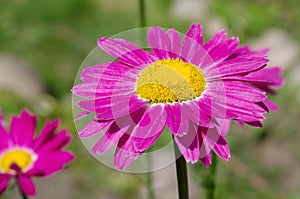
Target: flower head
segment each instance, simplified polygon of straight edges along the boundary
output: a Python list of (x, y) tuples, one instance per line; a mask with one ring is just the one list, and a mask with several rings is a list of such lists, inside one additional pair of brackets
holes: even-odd
[(171, 132), (178, 147), (186, 161), (194, 163), (200, 160), (207, 166), (211, 164), (211, 150), (227, 161), (231, 155), (225, 136), (229, 128), (229, 121), (234, 120), (254, 126), (260, 127), (265, 113), (276, 108), (267, 98), (266, 92), (272, 93), (272, 87), (281, 87), (284, 80), (279, 76), (280, 68), (265, 68), (269, 59), (265, 58), (266, 51), (252, 51), (246, 47), (238, 47), (239, 41), (236, 37), (227, 39), (227, 34), (223, 30), (214, 35), (208, 42), (203, 43), (202, 27), (198, 24), (193, 24), (182, 39), (176, 30), (170, 29), (165, 32), (160, 27), (150, 27), (148, 34), (148, 40), (152, 50), (151, 52), (143, 50), (131, 43), (122, 39), (102, 38), (98, 40), (99, 47), (119, 61), (100, 64), (92, 67), (85, 68), (81, 74), (82, 83), (74, 86), (72, 90), (75, 95), (89, 99), (79, 101), (78, 105), (84, 111), (78, 117), (78, 119), (90, 113), (95, 114), (95, 118), (86, 125), (78, 134), (82, 138), (91, 136), (105, 129), (105, 133), (92, 150), (94, 154), (102, 154), (108, 151), (113, 145), (117, 145), (114, 163), (117, 168), (123, 169), (133, 160), (137, 158), (155, 142), (161, 134), (166, 125)]
[(34, 139), (37, 118), (29, 113), (28, 111), (22, 111), (20, 117), (14, 116), (11, 122), (10, 130), (6, 131), (3, 125), (0, 125), (0, 195), (4, 192), (11, 178), (16, 178), (22, 192), (26, 195), (35, 195), (35, 190), (34, 185), (31, 179), (32, 176), (48, 176), (62, 169), (66, 163), (72, 161), (74, 157), (72, 153), (61, 149), (64, 147), (70, 142), (71, 136), (67, 134), (66, 130), (62, 130), (57, 133), (56, 132), (59, 123), (58, 119), (53, 122), (47, 121), (39, 135)]

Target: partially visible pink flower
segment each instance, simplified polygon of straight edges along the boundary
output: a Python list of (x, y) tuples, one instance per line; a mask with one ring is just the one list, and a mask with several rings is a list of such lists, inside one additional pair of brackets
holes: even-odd
[(14, 116), (11, 121), (11, 125), (9, 130), (5, 130), (4, 126), (0, 125), (0, 195), (4, 192), (11, 178), (16, 178), (21, 190), (25, 195), (32, 196), (36, 193), (34, 185), (31, 176), (48, 176), (58, 171), (63, 169), (66, 164), (72, 161), (74, 157), (72, 153), (62, 149), (71, 141), (71, 136), (64, 130), (56, 131), (59, 124), (58, 119), (52, 122), (48, 120), (40, 133), (36, 138), (35, 136), (37, 117), (25, 110), (21, 112), (20, 117)]
[(266, 57), (267, 50), (259, 51), (252, 51), (247, 47), (238, 47), (239, 43), (238, 38), (228, 38), (225, 31), (221, 30), (205, 43), (200, 24), (192, 24), (182, 39), (176, 30), (172, 29), (165, 31), (158, 27), (150, 27), (148, 34), (148, 40), (152, 50), (151, 52), (143, 50), (132, 43), (121, 39), (102, 38), (98, 40), (98, 47), (119, 61), (104, 63), (84, 69), (81, 74), (82, 83), (73, 87), (72, 91), (75, 95), (88, 99), (82, 100), (77, 104), (84, 111), (76, 118), (79, 119), (91, 113), (96, 115), (79, 133), (81, 138), (89, 137), (103, 130), (106, 132), (91, 151), (96, 154), (102, 154), (108, 151), (112, 146), (117, 145), (114, 164), (118, 169), (123, 169), (147, 150), (159, 137), (167, 125), (179, 149), (186, 161), (194, 163), (200, 159), (205, 166), (211, 165), (211, 150), (224, 160), (228, 160), (230, 156), (230, 150), (226, 140), (225, 135), (228, 131), (230, 119), (257, 127), (260, 127), (266, 113), (276, 109), (273, 103), (267, 99), (266, 93), (272, 93), (274, 88), (280, 88), (283, 83), (279, 68), (266, 68), (268, 61)]

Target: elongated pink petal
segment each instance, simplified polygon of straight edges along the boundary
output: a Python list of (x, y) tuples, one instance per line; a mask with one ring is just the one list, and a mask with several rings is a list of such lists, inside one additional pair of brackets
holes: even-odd
[(230, 150), (228, 144), (224, 135), (223, 132), (218, 132), (216, 128), (212, 128), (214, 129), (207, 129), (206, 137), (206, 141), (207, 139), (209, 145), (217, 155), (221, 158), (225, 160), (228, 160), (230, 157)]
[(165, 111), (163, 107), (159, 105), (155, 106), (150, 106), (145, 112), (140, 121), (135, 127), (131, 135), (133, 138), (134, 146), (137, 152), (138, 151), (144, 151), (148, 149), (158, 138), (161, 134), (163, 132), (167, 117)]
[(197, 128), (194, 124), (190, 123), (188, 133), (182, 136), (175, 136), (174, 138), (179, 150), (184, 157), (187, 162), (189, 162), (194, 163), (198, 161), (200, 152), (199, 136), (197, 132)]
[(84, 138), (92, 136), (100, 132), (113, 123), (113, 120), (100, 122), (92, 120), (89, 123), (78, 132), (80, 138)]
[(167, 31), (167, 35), (170, 42), (170, 57), (175, 59), (180, 57), (181, 43), (181, 41), (179, 33), (174, 29), (170, 29)]
[(63, 130), (58, 133), (56, 133), (54, 137), (50, 140), (47, 141), (39, 150), (39, 152), (48, 152), (55, 151), (59, 150), (70, 143), (72, 137), (70, 136), (72, 135), (67, 134), (67, 131), (65, 130)]
[(216, 45), (211, 49), (208, 52), (209, 54), (216, 63), (219, 63), (229, 57), (234, 51), (238, 46), (239, 40), (238, 38), (232, 38)]
[(122, 39), (120, 39), (102, 38), (98, 40), (98, 44), (100, 48), (112, 56), (116, 58), (122, 62), (136, 68), (142, 69), (146, 67), (148, 65), (157, 60), (157, 58), (145, 51), (143, 51), (138, 47), (131, 43)]
[(171, 105), (167, 104), (165, 107), (165, 110), (167, 114), (167, 118), (166, 123), (169, 129), (175, 136), (180, 135), (186, 134), (189, 128), (189, 118), (185, 111), (181, 110), (183, 109), (179, 103), (175, 103)]
[(170, 45), (168, 37), (166, 33), (159, 27), (154, 26), (150, 28), (148, 32), (148, 40), (153, 52), (154, 52), (159, 59), (168, 59), (170, 56), (169, 51), (170, 53)]
[(37, 150), (45, 144), (50, 139), (54, 136), (54, 132), (57, 128), (59, 124), (59, 120), (56, 120), (52, 122), (48, 120), (47, 120), (41, 132), (34, 142), (33, 147), (33, 149)]
[(217, 33), (205, 44), (204, 45), (203, 47), (208, 51), (209, 51), (219, 44), (225, 41), (227, 37), (227, 35), (225, 31), (223, 30), (221, 30)]
[(20, 186), (20, 189), (25, 195), (30, 196), (34, 196), (36, 192), (35, 189), (35, 187), (32, 180), (31, 181), (30, 177), (22, 175), (19, 175), (17, 178), (19, 186)]
[(211, 149), (209, 145), (208, 141), (206, 137), (207, 128), (203, 128), (199, 127), (198, 129), (199, 141), (200, 149), (199, 158), (205, 166), (209, 166), (212, 162), (211, 156), (210, 151), (211, 153)]
[(100, 155), (105, 153), (118, 142), (121, 137), (126, 133), (130, 126), (130, 124), (123, 124), (121, 127), (120, 123), (114, 122), (100, 139), (97, 143), (93, 146), (92, 151), (94, 154), (100, 154)]
[(118, 143), (116, 151), (115, 150), (114, 163), (115, 167), (121, 170), (122, 170), (128, 166), (131, 162), (139, 157), (142, 153), (143, 152), (137, 152), (135, 149), (133, 139), (128, 134), (124, 134), (120, 139)]
[(26, 173), (27, 176), (32, 176), (30, 175), (37, 176), (48, 176), (63, 169), (66, 164), (70, 162), (74, 159), (74, 155), (71, 152), (67, 151), (57, 151), (53, 152), (49, 152), (51, 153), (46, 152), (38, 154), (38, 158), (34, 165), (34, 167), (27, 172)]
[(21, 113), (21, 117), (20, 118), (14, 117), (13, 118), (11, 123), (10, 136), (12, 140), (13, 140), (15, 144), (22, 146), (27, 145), (25, 146), (29, 146), (32, 144), (33, 138), (35, 132), (36, 122), (37, 119), (36, 116), (31, 116), (26, 110)]
[(182, 46), (181, 51), (181, 57), (186, 60), (190, 61), (193, 56), (194, 58), (195, 53), (201, 48), (202, 48), (203, 39), (202, 32), (202, 28), (200, 24), (192, 24), (186, 33), (185, 37), (184, 37)]
[(99, 82), (99, 80), (105, 77), (107, 79), (118, 79), (123, 76), (129, 71), (132, 73), (137, 73), (137, 71), (131, 67), (124, 64), (120, 62), (106, 62), (108, 63), (104, 63), (89, 67), (83, 69), (80, 75), (83, 82), (90, 83), (94, 82), (95, 83)]
[(248, 73), (263, 68), (267, 64), (268, 60), (264, 58), (240, 58), (238, 59), (230, 60), (222, 62), (215, 67), (209, 69), (205, 69), (205, 74), (208, 80), (212, 80), (211, 79), (234, 75)]
[(81, 101), (79, 102), (79, 106), (84, 110), (90, 112), (96, 113), (99, 114), (95, 117), (99, 120), (109, 120), (127, 115), (137, 110), (146, 104), (147, 102), (140, 99), (135, 95), (127, 95), (123, 96), (113, 96), (100, 99), (93, 100)]

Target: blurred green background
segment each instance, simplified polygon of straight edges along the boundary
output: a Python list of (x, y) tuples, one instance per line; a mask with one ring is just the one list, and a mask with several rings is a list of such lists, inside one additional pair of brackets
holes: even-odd
[[(61, 118), (63, 127), (67, 128), (73, 135), (73, 141), (70, 147), (77, 156), (76, 160), (67, 168), (64, 175), (60, 174), (53, 176), (49, 182), (39, 181), (41, 189), (54, 186), (56, 177), (65, 183), (66, 189), (59, 187), (50, 189), (66, 193), (58, 197), (69, 199), (94, 198), (145, 198), (145, 176), (120, 173), (102, 165), (92, 158), (82, 145), (77, 136), (77, 132), (73, 123), (70, 89), (73, 85), (77, 71), (85, 57), (96, 45), (96, 39), (105, 36), (109, 37), (126, 30), (135, 28), (139, 26), (139, 9), (138, 0), (62, 0), (58, 1), (48, 0), (41, 1), (29, 0), (0, 0), (0, 68), (2, 73), (9, 79), (9, 84), (0, 82), (0, 105), (8, 119), (13, 114), (17, 114), (25, 107), (40, 116), (40, 125), (47, 118)], [(255, 0), (251, 1), (217, 0), (208, 1), (200, 0), (145, 0), (146, 6), (146, 22), (147, 26), (156, 25), (168, 28), (175, 28), (183, 34), (192, 22), (199, 22), (203, 24), (207, 40), (216, 29), (224, 27), (230, 36), (238, 36), (242, 43), (264, 41), (258, 38), (268, 38), (267, 30), (274, 30), (282, 32), (289, 42), (282, 41), (284, 45), (278, 54), (284, 58), (288, 57), (292, 54), (285, 49), (293, 45), (292, 52), (296, 57), (294, 62), (289, 62), (284, 66), (284, 74), (287, 80), (284, 88), (278, 92), (278, 96), (272, 98), (280, 107), (280, 111), (268, 115), (263, 129), (256, 129), (249, 127), (241, 128), (234, 124), (227, 137), (230, 143), (232, 155), (231, 161), (225, 162), (219, 159), (217, 183), (217, 197), (223, 199), (258, 198), (295, 199), (300, 197), (300, 155), (299, 144), (300, 92), (298, 88), (300, 76), (299, 70), (300, 64), (298, 47), (300, 43), (300, 4), (298, 0)], [(191, 191), (197, 193), (191, 198), (201, 198), (201, 178), (206, 173), (206, 168), (200, 164), (190, 165), (193, 180), (196, 185)], [(43, 90), (35, 95), (18, 77), (24, 73), (19, 67), (29, 70), (34, 79), (38, 79), (37, 90)], [(17, 63), (16, 71), (8, 73), (3, 68), (6, 62), (1, 60), (9, 60)], [(8, 190), (2, 198), (15, 198), (13, 190)], [(38, 189), (38, 198), (42, 198), (39, 194), (44, 191)], [(20, 96), (18, 87), (24, 91)], [(187, 7), (193, 3), (199, 6)], [(176, 186), (170, 192), (177, 192)]]

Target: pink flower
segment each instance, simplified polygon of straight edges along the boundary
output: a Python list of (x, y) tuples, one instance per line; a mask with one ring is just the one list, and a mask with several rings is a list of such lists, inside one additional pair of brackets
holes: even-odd
[(12, 118), (10, 130), (6, 131), (4, 127), (0, 124), (0, 195), (4, 192), (11, 178), (16, 178), (22, 192), (26, 195), (32, 196), (35, 195), (35, 188), (32, 180), (31, 179), (32, 176), (48, 176), (60, 170), (62, 170), (65, 164), (73, 160), (74, 157), (72, 153), (68, 151), (64, 151), (62, 148), (66, 146), (71, 140), (71, 136), (67, 134), (66, 130), (62, 130), (57, 133), (55, 133), (59, 123), (58, 119), (53, 122), (47, 120), (46, 123), (38, 137), (34, 138), (37, 118), (26, 111), (26, 110), (21, 112), (21, 116), (19, 118), (15, 116)]
[(203, 43), (202, 27), (198, 24), (193, 24), (182, 39), (176, 30), (170, 29), (165, 32), (160, 27), (151, 27), (148, 33), (148, 40), (152, 50), (151, 52), (143, 50), (131, 43), (122, 39), (102, 38), (98, 40), (99, 47), (110, 55), (118, 59), (118, 62), (105, 63), (83, 69), (81, 76), (83, 83), (74, 86), (72, 91), (75, 95), (89, 99), (80, 101), (78, 105), (84, 111), (76, 118), (79, 119), (91, 113), (96, 115), (79, 133), (80, 138), (89, 137), (105, 129), (105, 133), (92, 150), (94, 154), (103, 154), (116, 144), (117, 148), (115, 152), (114, 163), (117, 168), (123, 169), (129, 165), (132, 160), (136, 159), (148, 149), (159, 137), (166, 125), (171, 132), (178, 146), (186, 161), (194, 163), (200, 160), (207, 166), (211, 164), (211, 150), (225, 160), (229, 160), (230, 152), (225, 136), (228, 131), (230, 120), (234, 120), (254, 126), (260, 126), (260, 122), (265, 119), (264, 114), (274, 109), (273, 104), (267, 99), (266, 92), (272, 92), (271, 87), (281, 87), (284, 80), (279, 76), (280, 68), (265, 68), (268, 60), (264, 55), (265, 51), (253, 52), (246, 47), (238, 47), (239, 41), (236, 37), (227, 39), (227, 34), (223, 31), (218, 32), (207, 42)]

